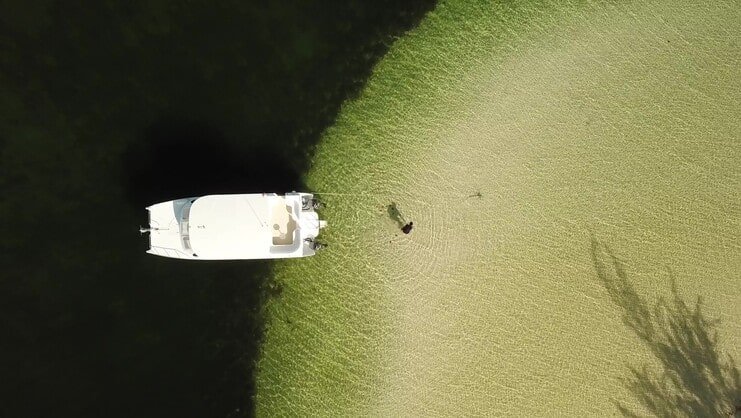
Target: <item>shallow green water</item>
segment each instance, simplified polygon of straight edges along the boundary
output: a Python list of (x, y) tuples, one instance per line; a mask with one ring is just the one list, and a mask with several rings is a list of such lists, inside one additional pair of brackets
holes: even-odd
[[(649, 374), (633, 378), (649, 394), (651, 377), (666, 373), (686, 377), (672, 390), (651, 395), (664, 400), (677, 391), (692, 393), (708, 378), (719, 390), (699, 396), (704, 403), (725, 411), (741, 385), (725, 380), (735, 369), (722, 359), (715, 375), (694, 374), (699, 358), (739, 358), (741, 306), (739, 226), (741, 83), (735, 73), (741, 62), (739, 45), (740, 9), (735, 1), (697, 6), (655, 2), (645, 6), (583, 3), (490, 6), (451, 1), (440, 4), (415, 31), (396, 42), (359, 99), (347, 104), (318, 149), (308, 181), (317, 190), (326, 192), (329, 249), (319, 257), (280, 264), (276, 278), (284, 292), (268, 306), (269, 325), (259, 364), (257, 404), (260, 415), (288, 414), (439, 415), (619, 415), (619, 406), (646, 414), (646, 403), (631, 386), (631, 368), (648, 367)], [(672, 304), (663, 317), (649, 310), (659, 296), (669, 296), (673, 278), (682, 301), (703, 297), (701, 314)], [(401, 235), (385, 209), (392, 201), (417, 226), (410, 236)], [(714, 331), (709, 319), (720, 319), (717, 342), (693, 343), (695, 336)], [(678, 415), (692, 411), (676, 401), (666, 412)], [(684, 353), (679, 359), (658, 348), (665, 343)], [(625, 275), (611, 260), (612, 253), (624, 263)]]

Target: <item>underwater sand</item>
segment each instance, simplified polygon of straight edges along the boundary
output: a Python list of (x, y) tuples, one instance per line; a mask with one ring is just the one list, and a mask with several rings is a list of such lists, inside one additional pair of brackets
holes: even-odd
[[(347, 104), (319, 146), (307, 181), (328, 203), (323, 215), (331, 226), (322, 233), (330, 248), (316, 257), (279, 264), (275, 280), (283, 291), (266, 306), (269, 322), (259, 366), (257, 402), (258, 415), (528, 415), (620, 415), (615, 403), (646, 412), (623, 383), (633, 367), (659, 367), (650, 350), (622, 321), (623, 308), (614, 304), (597, 276), (590, 249), (592, 237), (609, 246), (626, 266), (628, 278), (648, 301), (668, 295), (672, 276), (688, 304), (701, 295), (705, 317), (720, 320), (718, 351), (741, 360), (740, 196), (741, 184), (741, 87), (740, 8), (732, 1), (697, 6), (581, 4), (486, 7), (453, 1), (441, 3), (419, 27), (394, 45), (359, 98)], [(392, 201), (415, 227), (411, 235), (402, 235), (386, 208)]]

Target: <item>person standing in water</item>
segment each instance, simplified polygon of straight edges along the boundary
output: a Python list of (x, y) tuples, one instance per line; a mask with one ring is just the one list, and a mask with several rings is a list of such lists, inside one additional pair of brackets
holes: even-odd
[(402, 232), (405, 234), (409, 234), (411, 231), (413, 227), (413, 222), (409, 222), (401, 228)]

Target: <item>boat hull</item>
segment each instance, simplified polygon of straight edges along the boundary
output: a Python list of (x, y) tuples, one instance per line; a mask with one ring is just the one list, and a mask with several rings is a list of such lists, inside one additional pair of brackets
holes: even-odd
[(282, 195), (273, 193), (213, 195), (180, 199), (158, 203), (147, 207), (149, 215), (149, 228), (142, 230), (149, 233), (149, 248), (147, 253), (164, 257), (195, 260), (234, 260), (291, 258), (311, 256), (315, 254), (315, 240), (326, 223), (320, 219), (314, 208), (313, 194), (292, 192)]

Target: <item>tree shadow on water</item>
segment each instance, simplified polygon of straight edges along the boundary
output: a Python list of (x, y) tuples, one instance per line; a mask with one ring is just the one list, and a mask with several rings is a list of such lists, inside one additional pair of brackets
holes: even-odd
[[(708, 319), (702, 311), (702, 301), (699, 296), (694, 305), (688, 304), (681, 297), (672, 278), (671, 299), (660, 298), (653, 306), (639, 294), (628, 279), (625, 267), (606, 245), (599, 242), (593, 236), (591, 251), (597, 276), (607, 291), (611, 300), (621, 309), (624, 324), (633, 331), (648, 348), (660, 365), (660, 372), (646, 366), (630, 368), (630, 377), (624, 380), (624, 384), (646, 410), (657, 417), (712, 417), (741, 415), (741, 378), (735, 362), (731, 356), (719, 351), (718, 343), (717, 320)], [(636, 417), (640, 415), (619, 401), (616, 406), (626, 416)]]

